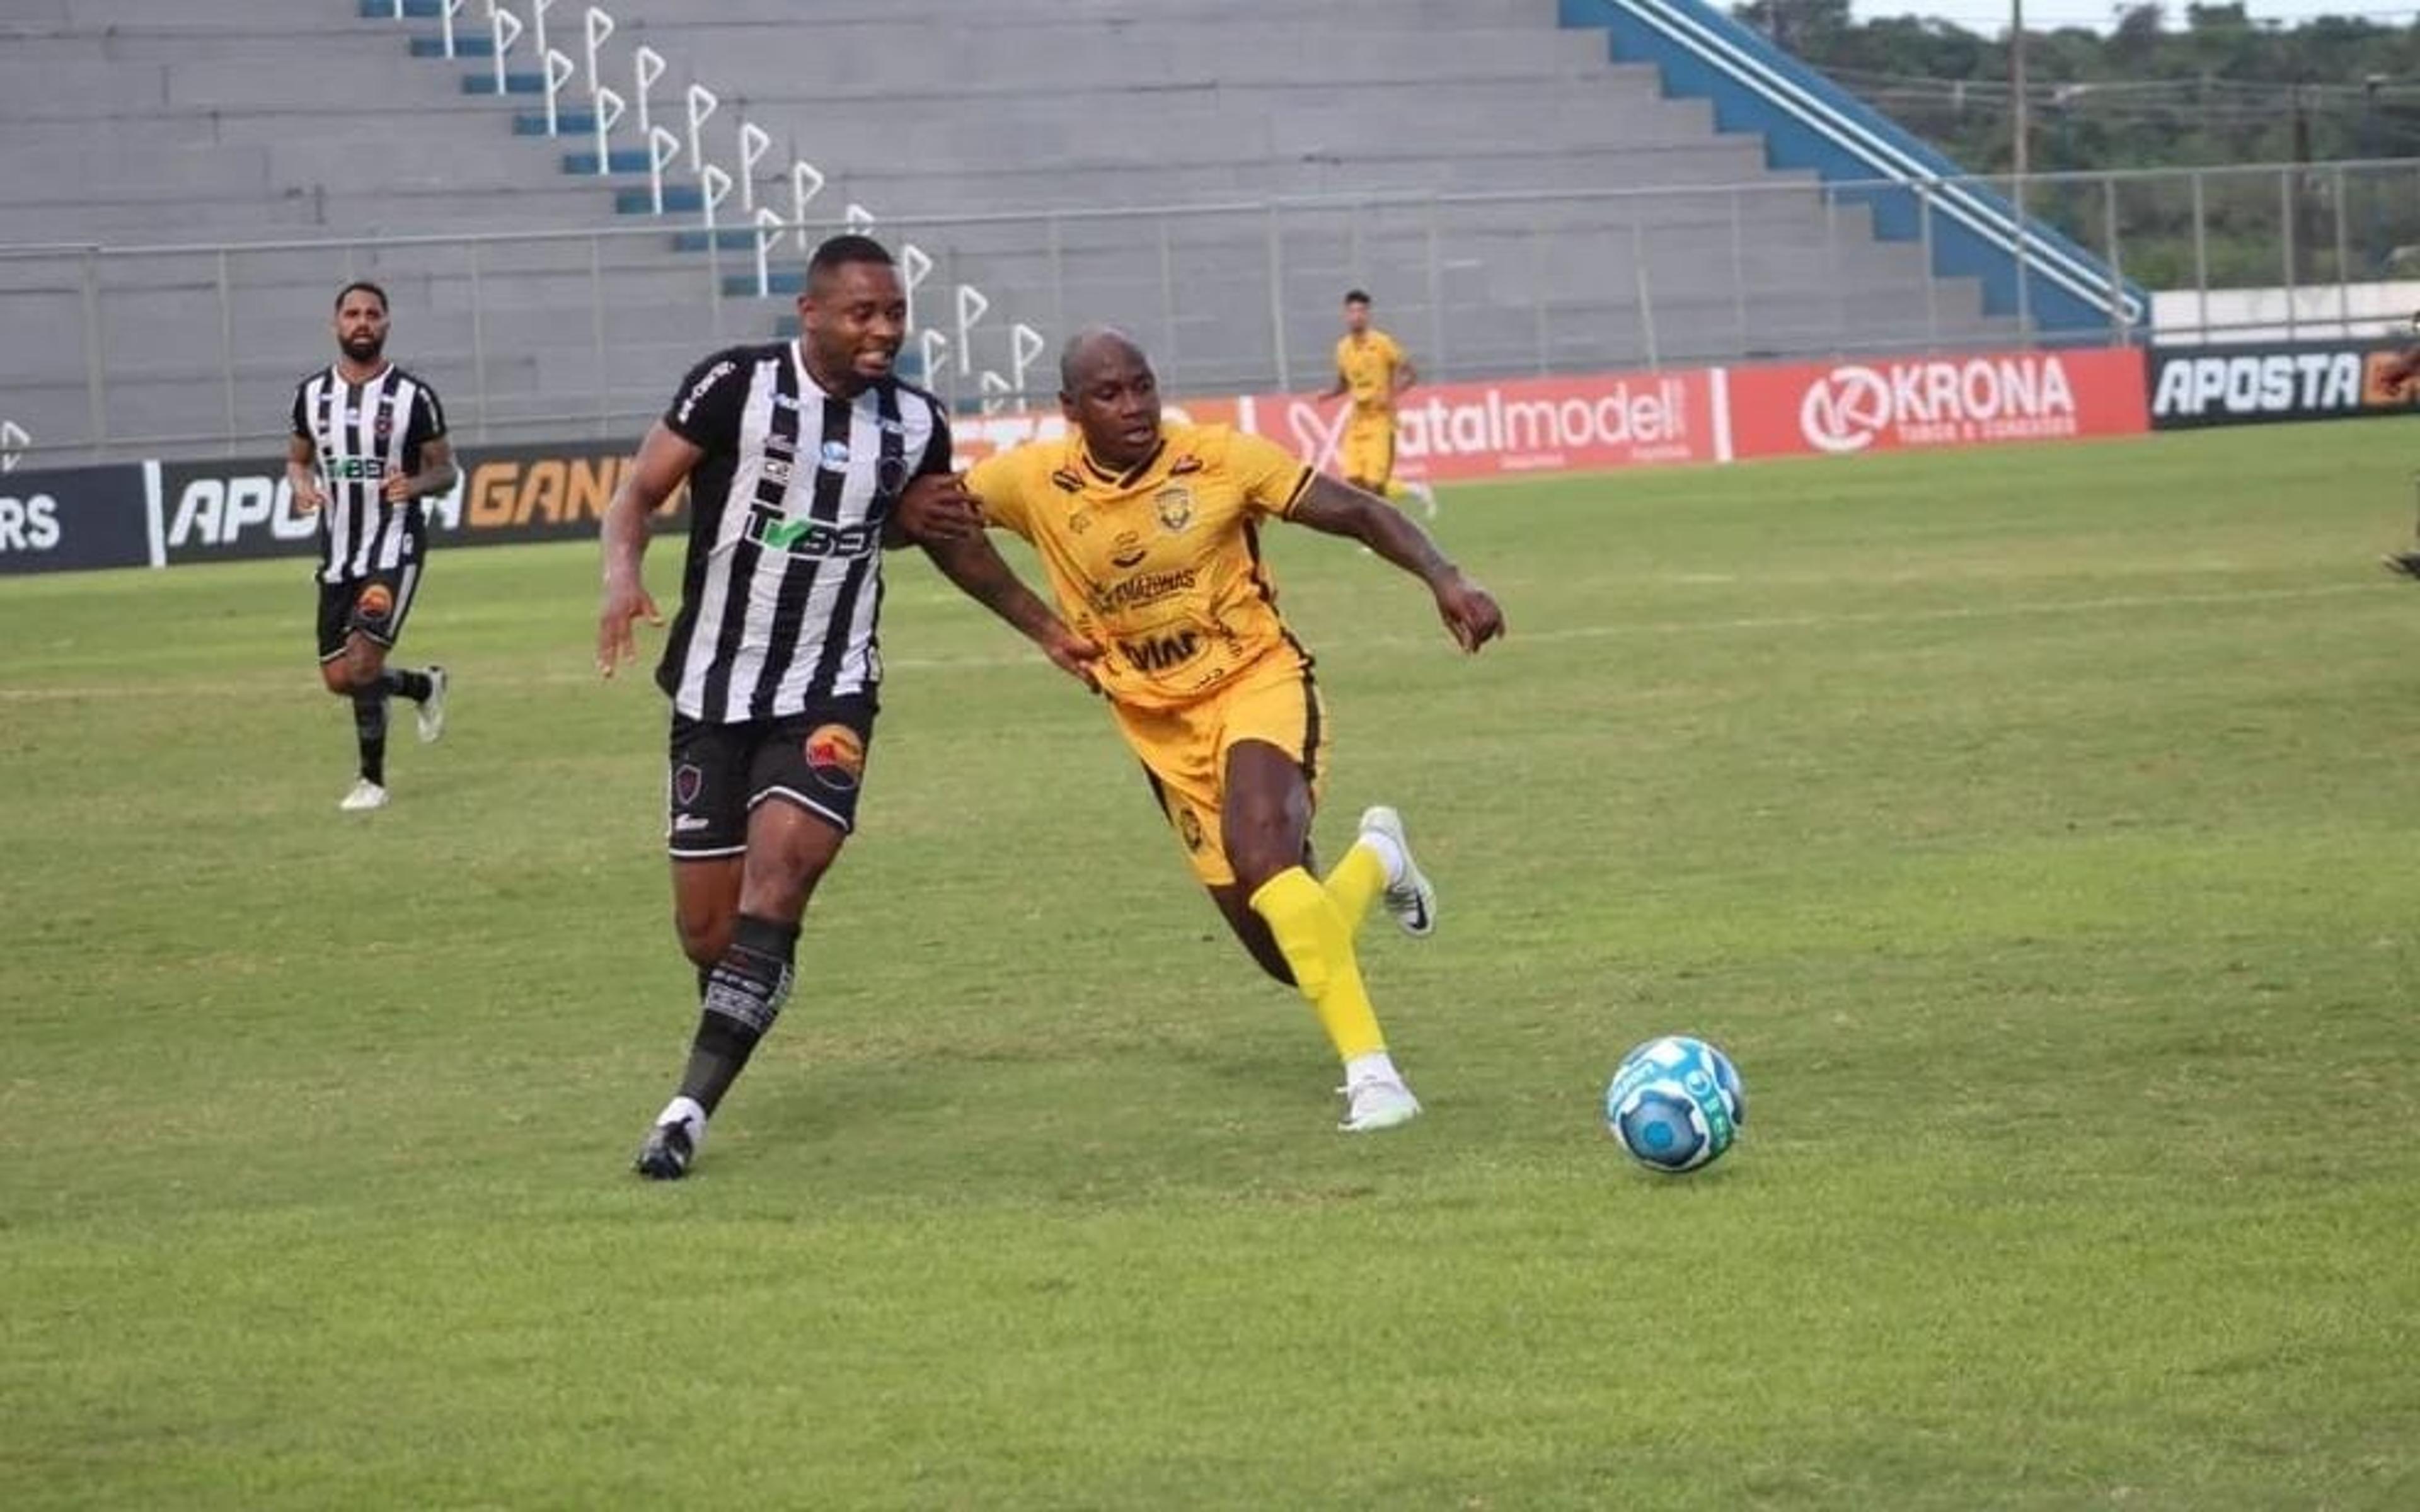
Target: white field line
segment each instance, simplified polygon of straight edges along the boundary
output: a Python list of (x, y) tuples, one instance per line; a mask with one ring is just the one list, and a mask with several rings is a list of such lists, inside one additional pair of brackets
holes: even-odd
[[(2305, 588), (2201, 593), (2125, 594), (2088, 598), (2032, 600), (1910, 610), (1881, 610), (1745, 617), (1621, 621), (1523, 632), (1516, 621), (1509, 638), (1515, 643), (1554, 643), (1623, 637), (1967, 622), (2127, 610), (2294, 602), (2380, 591), (2376, 585), (2341, 583)], [(212, 682), (192, 681), (0, 687), (0, 704), (111, 700), (246, 696), (310, 687), (312, 668), (299, 662), (293, 675)], [(997, 654), (947, 657), (884, 657), (885, 673), (984, 671), (1044, 663), (1037, 651), (1006, 651)], [(531, 689), (599, 682), (591, 667), (480, 677), (470, 686), (481, 689)], [(1344, 637), (1342, 644), (1398, 649), (1446, 643), (1442, 628), (1432, 635)], [(645, 650), (638, 663), (622, 670), (615, 680), (651, 686), (653, 650)]]

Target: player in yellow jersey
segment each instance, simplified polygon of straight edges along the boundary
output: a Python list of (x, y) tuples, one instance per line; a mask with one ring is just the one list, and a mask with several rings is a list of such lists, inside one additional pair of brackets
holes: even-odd
[(1416, 367), (1398, 342), (1370, 324), (1371, 296), (1357, 287), (1343, 297), (1344, 333), (1336, 346), (1337, 382), (1320, 395), (1322, 401), (1351, 395), (1351, 411), (1340, 448), (1339, 465), (1347, 483), (1395, 501), (1409, 497), (1420, 501), (1427, 518), (1435, 519), (1438, 507), (1433, 489), (1424, 483), (1401, 484), (1392, 478), (1396, 449), (1395, 401), (1419, 379)]
[(1407, 933), (1425, 935), (1435, 927), (1435, 893), (1410, 856), (1400, 817), (1385, 807), (1363, 813), (1357, 841), (1324, 880), (1312, 872), (1309, 828), (1328, 758), (1326, 720), (1311, 657), (1282, 620), (1258, 532), (1274, 519), (1358, 540), (1429, 586), (1448, 631), (1469, 653), (1504, 632), (1497, 604), (1441, 554), (1422, 529), (1373, 495), (1311, 471), (1272, 442), (1224, 426), (1165, 424), (1148, 358), (1121, 332), (1094, 329), (1072, 339), (1062, 355), (1062, 402), (1070, 433), (989, 457), (960, 480), (926, 479), (915, 487), (960, 487), (986, 524), (1018, 533), (1038, 549), (1057, 610), (1030, 591), (982, 535), (925, 547), (947, 577), (1035, 641), (1055, 663), (1103, 693), (1201, 881), (1257, 964), (1308, 997), (1345, 1067), (1346, 1131), (1387, 1129), (1415, 1118), (1420, 1107), (1388, 1054), (1360, 977), (1353, 935), (1379, 896)]

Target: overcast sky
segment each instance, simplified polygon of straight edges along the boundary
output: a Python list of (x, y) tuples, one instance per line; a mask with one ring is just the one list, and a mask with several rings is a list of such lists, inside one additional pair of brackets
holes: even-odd
[[(1993, 33), (2005, 28), (2010, 8), (2005, 0), (1852, 0), (1852, 12), (1860, 19), (1908, 14), (1941, 17), (1972, 31)], [(2257, 21), (2274, 20), (2287, 23), (2321, 15), (2352, 15), (2392, 25), (2408, 25), (2420, 16), (2420, 3), (2397, 7), (2386, 0), (2249, 0), (2246, 12)], [(2028, 31), (2060, 25), (2090, 25), (2103, 30), (2125, 7), (2085, 0), (2025, 0)], [(2166, 7), (2174, 24), (2180, 24), (2187, 6), (2180, 2)]]

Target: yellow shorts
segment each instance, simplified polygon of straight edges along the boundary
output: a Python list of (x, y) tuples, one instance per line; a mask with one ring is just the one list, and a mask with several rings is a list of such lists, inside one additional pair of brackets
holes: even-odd
[(1326, 776), (1329, 734), (1322, 699), (1310, 669), (1289, 650), (1264, 658), (1217, 693), (1179, 709), (1161, 711), (1117, 707), (1114, 713), (1125, 737), (1143, 764), (1154, 793), (1204, 887), (1225, 886), (1235, 880), (1224, 850), (1221, 820), (1228, 750), (1240, 741), (1258, 740), (1279, 748), (1302, 765), (1315, 805)]
[(1345, 480), (1380, 490), (1391, 479), (1395, 452), (1395, 427), (1393, 416), (1386, 411), (1354, 411), (1340, 444), (1339, 461)]

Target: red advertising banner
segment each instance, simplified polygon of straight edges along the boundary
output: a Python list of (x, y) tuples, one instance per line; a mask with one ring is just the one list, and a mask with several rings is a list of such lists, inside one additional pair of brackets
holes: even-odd
[[(1397, 409), (1396, 475), (1405, 479), (1466, 479), (1540, 471), (1591, 470), (1722, 459), (1713, 374), (1699, 370), (1655, 374), (1609, 374), (1420, 386), (1404, 394)], [(1349, 403), (1304, 394), (1247, 396), (1235, 402), (1235, 424), (1287, 445), (1312, 465), (1333, 471), (1349, 414)]]
[[(1962, 354), (1421, 385), (1405, 393), (1397, 410), (1396, 475), (1406, 480), (1450, 480), (1789, 455), (1825, 455), (2138, 434), (2149, 428), (2144, 353), (2132, 347)], [(1167, 406), (1170, 419), (1232, 424), (1284, 444), (1312, 465), (1334, 471), (1349, 415), (1349, 404), (1307, 393), (1188, 398)], [(1064, 420), (1054, 410), (957, 417), (953, 424), (960, 466), (1004, 448), (1064, 434)]]
[(2149, 428), (2143, 353), (2132, 347), (1924, 356), (1733, 368), (1727, 374), (1730, 429), (1733, 454), (1740, 458), (1819, 455), (2139, 434)]

